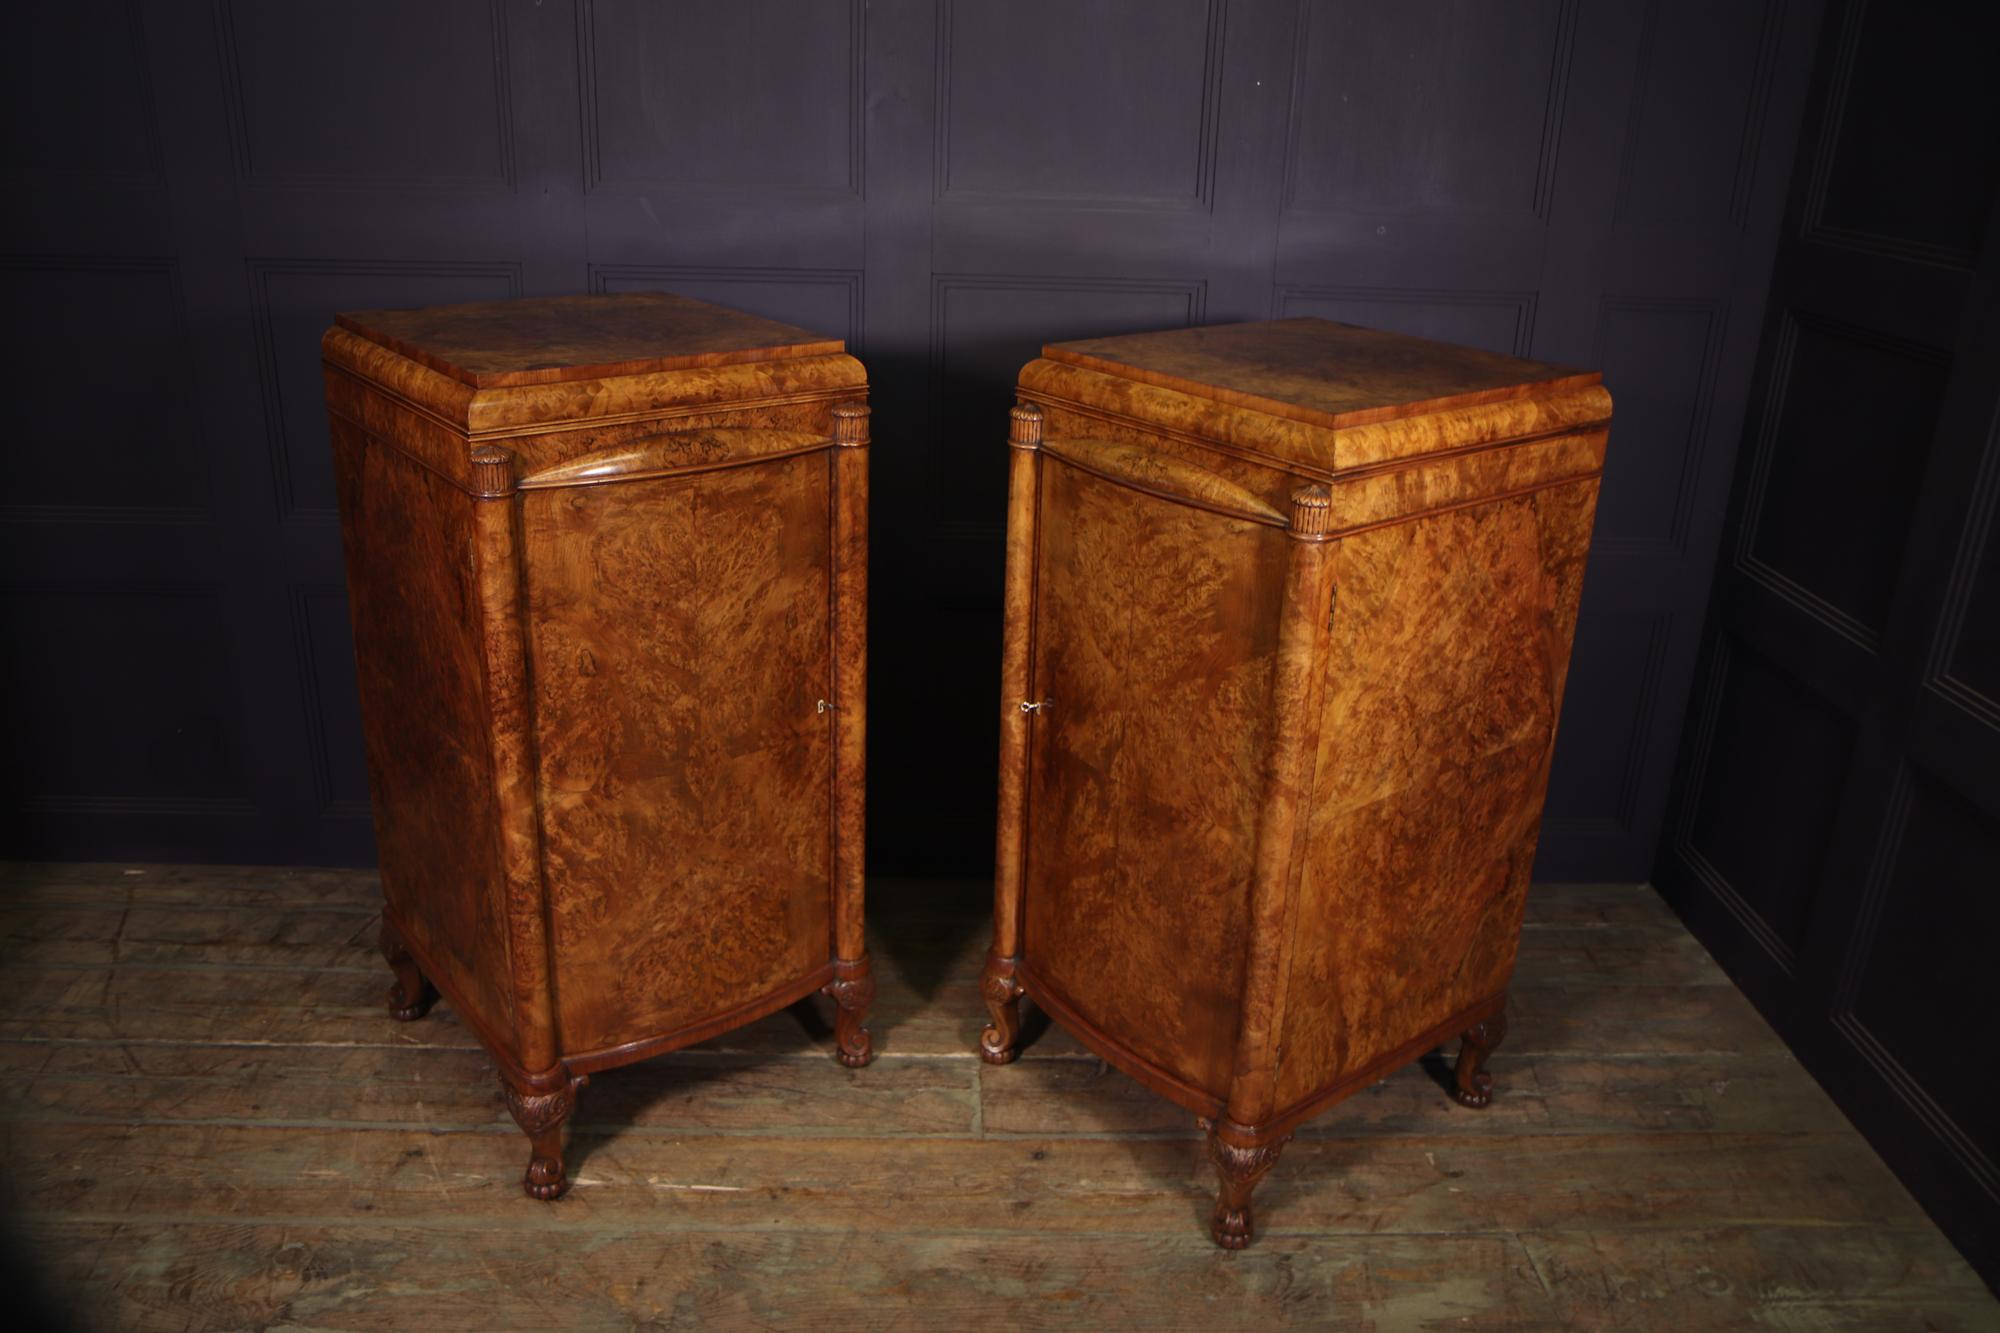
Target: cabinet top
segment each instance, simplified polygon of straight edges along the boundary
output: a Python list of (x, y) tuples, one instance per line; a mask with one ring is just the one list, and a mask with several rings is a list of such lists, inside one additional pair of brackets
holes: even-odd
[(1600, 383), (1601, 374), (1315, 318), (1185, 328), (1051, 344), (1042, 349), (1044, 358), (1322, 427), (1343, 428), (1446, 410), (1548, 395)]
[(629, 293), (516, 300), (338, 314), (336, 325), (473, 388), (513, 387), (842, 353), (843, 340), (686, 297), (662, 293)]

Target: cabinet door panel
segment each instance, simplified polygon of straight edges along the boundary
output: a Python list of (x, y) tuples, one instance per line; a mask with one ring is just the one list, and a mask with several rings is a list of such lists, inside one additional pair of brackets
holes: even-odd
[(563, 1044), (571, 1055), (671, 1032), (797, 980), (830, 957), (830, 717), (816, 708), (829, 683), (829, 456), (815, 455), (682, 477), (528, 492), (523, 507), (539, 751), (539, 780)]
[(332, 423), (355, 644), (362, 667), (357, 674), (359, 700), (367, 718), (366, 743), (385, 899), (441, 983), (483, 1028), (511, 1044), (517, 1039), (514, 1001), (505, 981), (508, 943), (500, 828), (490, 795), (495, 785), (491, 748), (482, 742), (491, 729), (480, 651), (476, 581), (469, 554), (475, 540), (472, 502), (442, 478), (343, 419)]
[(1302, 873), (1294, 900), (1294, 931), (1279, 1105), (1294, 1104), (1392, 1054), (1405, 1042), (1505, 989), (1513, 969), (1592, 525), (1598, 483), (1585, 480), (1347, 536), (1339, 544), (1336, 609), (1326, 665), (1326, 693)]
[(1034, 678), (1037, 695), (1054, 700), (1036, 718), (1030, 784), (1025, 948), (1032, 967), (1103, 1033), (1185, 1082), (1222, 1096), (1231, 1066), (1244, 959), (1246, 910), (1268, 732), (1269, 697), (1287, 540), (1279, 529), (1225, 518), (1121, 487), (1052, 459), (1045, 463), (1037, 591)]

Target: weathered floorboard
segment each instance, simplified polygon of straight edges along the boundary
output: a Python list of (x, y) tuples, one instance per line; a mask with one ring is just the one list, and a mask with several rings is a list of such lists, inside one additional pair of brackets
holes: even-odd
[[(574, 1135), (571, 1193), (556, 1207), (539, 1207), (519, 1193), (520, 1145), (497, 1123), (478, 1133), (440, 1125), (389, 1130), (220, 1124), (122, 1125), (9, 1123), (3, 1128), (16, 1201), (27, 1213), (328, 1219), (362, 1212), (439, 1222), (470, 1198), (512, 1212), (514, 1224), (583, 1231), (640, 1220), (662, 1229), (746, 1227), (960, 1229), (1031, 1225), (1040, 1232), (1163, 1233), (1198, 1221), (1210, 1173), (1201, 1144), (1184, 1139), (1008, 1139), (896, 1136), (892, 1153), (875, 1137), (701, 1135), (619, 1129)], [(1509, 1139), (1409, 1137), (1298, 1140), (1285, 1152), (1286, 1171), (1269, 1178), (1262, 1234), (1652, 1227), (1735, 1223), (1920, 1224), (1923, 1215), (1864, 1143), (1851, 1135), (1551, 1135), (1526, 1151)]]
[(1399, 1071), (1305, 1126), (1259, 1194), (1261, 1236), (1245, 1253), (1220, 1253), (1203, 1235), (1211, 1178), (1192, 1121), (1034, 1017), (1021, 1062), (997, 1069), (974, 1059), (985, 886), (886, 882), (869, 886), (878, 1062), (855, 1072), (833, 1062), (823, 1001), (778, 1014), (705, 1045), (595, 1077), (578, 1102), (569, 1197), (547, 1206), (521, 1196), (525, 1146), (501, 1104), (491, 1063), (445, 1004), (413, 1025), (387, 1019), (372, 875), (344, 871), (0, 865), (0, 1145), (14, 1221), (50, 1294), (93, 1326), (151, 1328), (1005, 1328), (1995, 1328), (2000, 1308), (1815, 1084), (1651, 891), (1618, 885), (1538, 889), (1531, 897), (1508, 1040), (1492, 1064), (1500, 1095), (1484, 1113), (1453, 1106), (1440, 1087), (1441, 1058)]

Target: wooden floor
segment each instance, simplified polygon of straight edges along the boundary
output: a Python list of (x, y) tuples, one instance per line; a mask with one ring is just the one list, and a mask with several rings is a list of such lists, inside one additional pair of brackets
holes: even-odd
[(1249, 1251), (1225, 1255), (1205, 1238), (1212, 1179), (1191, 1119), (1102, 1065), (1059, 1029), (1043, 1030), (1016, 1066), (989, 1069), (973, 1057), (986, 903), (976, 883), (872, 885), (871, 946), (883, 986), (872, 1024), (881, 1058), (861, 1072), (834, 1063), (823, 1010), (785, 1012), (706, 1046), (594, 1078), (578, 1108), (570, 1196), (551, 1206), (522, 1196), (525, 1143), (502, 1109), (492, 1067), (448, 1008), (405, 1026), (386, 1017), (370, 875), (352, 872), (13, 866), (0, 871), (7, 1186), (17, 1244), (49, 1296), (87, 1326), (165, 1328), (960, 1328), (1577, 1327), (1608, 1328), (1996, 1328), (2000, 1307), (1659, 899), (1644, 888), (1548, 888), (1533, 896), (1495, 1104), (1483, 1114), (1454, 1107), (1427, 1067), (1407, 1069), (1305, 1128), (1258, 1194), (1261, 1234)]

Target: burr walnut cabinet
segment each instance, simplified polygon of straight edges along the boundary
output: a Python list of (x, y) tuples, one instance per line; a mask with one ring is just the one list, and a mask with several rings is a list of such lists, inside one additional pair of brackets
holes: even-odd
[(1012, 415), (994, 945), (984, 973), (986, 1061), (1014, 1058), (1024, 993), (1106, 1060), (1201, 1117), (1221, 1183), (1212, 1234), (1229, 1249), (1251, 1238), (1251, 1194), (1298, 1123), (1456, 1035), (1455, 1097), (1479, 1107), (1491, 1096), (1485, 1059), (1501, 1037), (1612, 409), (1597, 375), (1310, 318), (1053, 344), (1023, 370)]
[(850, 1066), (872, 1057), (863, 1017), (873, 989), (861, 931), (868, 412), (864, 371), (838, 340), (684, 298), (647, 293), (343, 314), (322, 342), (384, 900), (381, 947), (394, 972), (391, 1013), (413, 1020), (440, 991), (497, 1062), (508, 1107), (532, 1143), (526, 1190), (544, 1200), (563, 1193), (562, 1126), (587, 1075), (714, 1036), (824, 989), (837, 1001), (836, 1054)]

